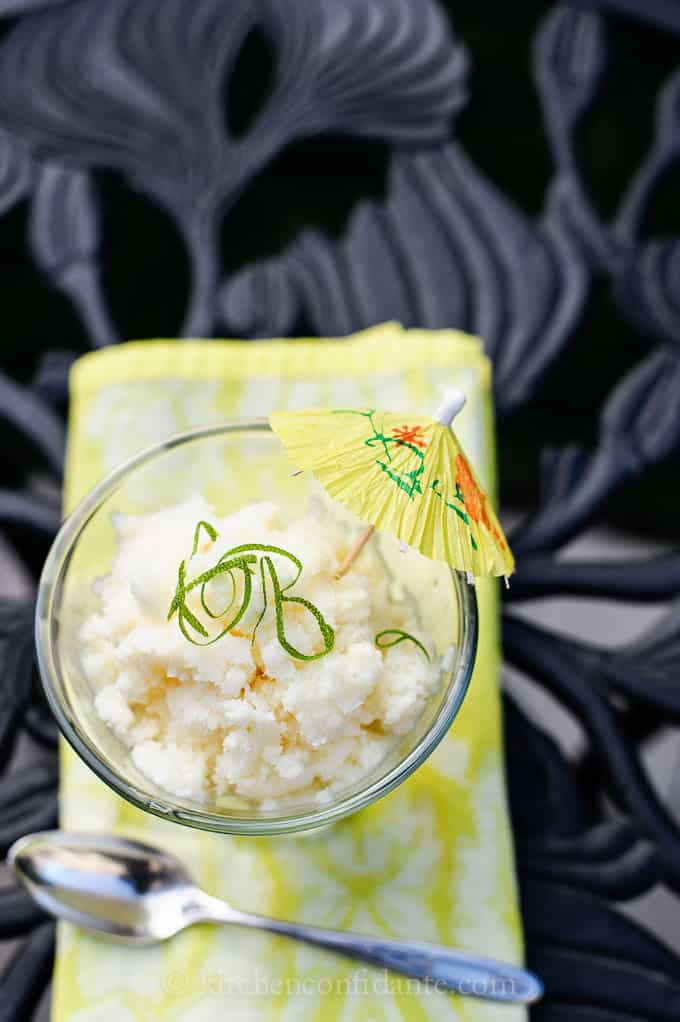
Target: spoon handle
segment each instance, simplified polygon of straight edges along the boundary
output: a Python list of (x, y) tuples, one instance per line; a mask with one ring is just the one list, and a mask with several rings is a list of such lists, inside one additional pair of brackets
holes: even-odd
[(290, 937), (399, 974), (427, 983), (431, 988), (489, 1001), (508, 1003), (532, 1003), (543, 995), (543, 986), (539, 978), (527, 970), (477, 955), (469, 954), (441, 945), (384, 938), (321, 928), (239, 912), (211, 897), (211, 916), (214, 920), (239, 924)]

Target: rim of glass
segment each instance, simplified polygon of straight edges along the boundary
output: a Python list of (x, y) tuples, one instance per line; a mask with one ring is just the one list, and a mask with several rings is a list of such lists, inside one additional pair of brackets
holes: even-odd
[(430, 726), (413, 749), (383, 776), (365, 787), (330, 804), (302, 811), (294, 811), (270, 818), (242, 818), (179, 807), (148, 794), (123, 778), (102, 761), (75, 722), (70, 719), (56, 689), (65, 687), (55, 642), (55, 603), (68, 568), (71, 554), (81, 534), (91, 519), (127, 476), (165, 452), (189, 442), (237, 432), (272, 432), (267, 419), (254, 418), (233, 421), (183, 432), (153, 446), (123, 463), (97, 484), (64, 520), (51, 546), (40, 577), (35, 614), (35, 641), (37, 662), (43, 690), (62, 734), (86, 765), (117, 794), (141, 810), (191, 827), (216, 833), (248, 835), (282, 834), (319, 827), (351, 814), (388, 794), (420, 766), (442, 740), (458, 713), (468, 690), (475, 662), (478, 634), (477, 600), (474, 585), (469, 585), (461, 573), (451, 570), (459, 622), (458, 669), (447, 696)]

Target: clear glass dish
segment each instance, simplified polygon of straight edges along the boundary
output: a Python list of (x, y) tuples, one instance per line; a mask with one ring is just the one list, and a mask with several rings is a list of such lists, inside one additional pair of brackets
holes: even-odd
[(193, 493), (202, 492), (222, 516), (256, 500), (274, 500), (291, 516), (303, 515), (312, 500), (324, 505), (324, 513), (337, 514), (349, 530), (360, 530), (363, 524), (329, 499), (311, 476), (292, 477), (290, 460), (265, 421), (250, 419), (182, 434), (135, 457), (103, 480), (66, 519), (48, 555), (40, 582), (35, 622), (38, 665), (46, 696), (64, 736), (88, 766), (118, 794), (141, 809), (182, 824), (214, 832), (256, 835), (292, 832), (325, 825), (369, 805), (402, 783), (432, 752), (451, 726), (463, 702), (473, 669), (477, 639), (477, 612), (475, 591), (459, 573), (410, 551), (404, 553), (393, 538), (376, 534), (372, 542), (376, 542), (389, 572), (409, 592), (441, 656), (453, 644), (455, 653), (442, 672), (441, 683), (412, 732), (398, 741), (378, 767), (357, 783), (335, 793), (329, 803), (302, 802), (279, 809), (264, 809), (236, 798), (211, 804), (178, 798), (157, 787), (135, 767), (127, 747), (96, 714), (94, 692), (79, 663), (78, 627), (98, 602), (92, 583), (110, 570), (115, 548), (112, 514), (141, 514), (176, 505)]

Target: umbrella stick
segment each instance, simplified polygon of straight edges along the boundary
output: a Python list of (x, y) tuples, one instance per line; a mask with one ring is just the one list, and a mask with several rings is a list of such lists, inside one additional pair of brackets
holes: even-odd
[(350, 550), (343, 561), (335, 577), (338, 579), (342, 578), (356, 560), (363, 548), (373, 535), (375, 528), (373, 525), (369, 525), (362, 533), (357, 541)]

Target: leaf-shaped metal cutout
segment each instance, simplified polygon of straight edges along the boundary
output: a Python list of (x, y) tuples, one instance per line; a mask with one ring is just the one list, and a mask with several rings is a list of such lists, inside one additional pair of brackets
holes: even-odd
[(578, 480), (571, 475), (571, 492), (561, 500), (546, 504), (513, 539), (514, 550), (524, 556), (556, 547), (564, 543), (580, 529), (618, 488), (648, 467), (668, 458), (680, 447), (680, 360), (674, 352), (658, 349), (636, 367), (617, 385), (607, 401), (601, 417), (599, 446), (591, 457), (581, 461), (582, 471)]
[(11, 430), (15, 430), (28, 440), (55, 474), (61, 476), (66, 442), (64, 424), (51, 408), (47, 406), (29, 389), (0, 373), (0, 420)]
[[(39, 154), (83, 166), (115, 167), (172, 213), (182, 229), (193, 259), (193, 289), (184, 330), (188, 333), (209, 333), (212, 325), (220, 218), (248, 181), (279, 150), (293, 140), (321, 131), (376, 135), (399, 142), (433, 141), (445, 137), (451, 118), (464, 99), (465, 56), (454, 44), (444, 19), (431, 0), (299, 0), (294, 4), (281, 0), (205, 0), (188, 6), (184, 0), (114, 0), (102, 5), (79, 0), (22, 19), (0, 47), (0, 110), (13, 130)], [(237, 139), (227, 137), (222, 112), (222, 82), (229, 81), (244, 40), (256, 24), (277, 49), (277, 75), (273, 92), (249, 132)]]
[(95, 344), (102, 345), (113, 343), (118, 339), (101, 292), (97, 259), (100, 240), (99, 214), (89, 174), (48, 164), (42, 166), (37, 175), (31, 205), (30, 239), (33, 252), (38, 264), (53, 282), (71, 298), (84, 321), (90, 337)]
[(631, 257), (615, 286), (616, 297), (630, 321), (636, 324), (643, 331), (675, 345), (680, 345), (680, 238), (654, 241), (633, 250)]
[(608, 49), (604, 20), (599, 14), (587, 11), (577, 11), (565, 6), (557, 6), (547, 15), (535, 40), (535, 73), (544, 98), (556, 120), (566, 122), (572, 127), (588, 108), (595, 98), (601, 77), (607, 65)]
[(513, 615), (505, 615), (503, 625), (505, 650), (509, 661), (520, 669), (541, 680), (560, 702), (577, 715), (586, 730), (605, 773), (606, 782), (617, 801), (635, 822), (640, 834), (656, 846), (662, 878), (676, 890), (680, 890), (680, 835), (669, 814), (657, 796), (642, 765), (637, 749), (626, 741), (622, 714), (608, 702), (608, 664), (611, 658), (611, 652), (588, 644), (569, 640), (526, 623)]
[(31, 178), (31, 166), (26, 146), (8, 133), (0, 129), (0, 216), (8, 210), (28, 192)]
[(680, 147), (680, 71), (676, 71), (665, 83), (657, 98), (655, 138), (646, 158), (637, 169), (626, 192), (617, 215), (614, 229), (617, 237), (625, 243), (629, 250), (629, 256), (626, 265), (635, 258), (634, 251), (645, 213), (658, 182), (677, 158)]
[(648, 466), (659, 462), (673, 454), (680, 445), (680, 353), (660, 348), (632, 370), (616, 388), (606, 403), (601, 420), (602, 445), (609, 451), (611, 462), (621, 467), (622, 474), (638, 473)]
[[(431, 151), (394, 156), (388, 184), (388, 199), (384, 205), (363, 204), (352, 214), (345, 238), (337, 243), (314, 232), (305, 233), (283, 258), (261, 262), (224, 285), (217, 300), (226, 331), (237, 329), (261, 336), (275, 335), (301, 315), (319, 333), (339, 335), (394, 317), (404, 324), (438, 328), (456, 326), (481, 336), (494, 363), (497, 404), (501, 416), (525, 400), (567, 342), (586, 299), (590, 274), (576, 255), (578, 240), (557, 206), (551, 207), (540, 224), (532, 224), (481, 175), (459, 146), (453, 144)], [(279, 291), (288, 290), (286, 317), (282, 322)]]
[(639, 640), (632, 645), (613, 655), (606, 664), (605, 671), (607, 678), (624, 691), (643, 702), (649, 702), (664, 712), (680, 720), (680, 674), (677, 669), (680, 658), (680, 603), (676, 602), (668, 614)]

